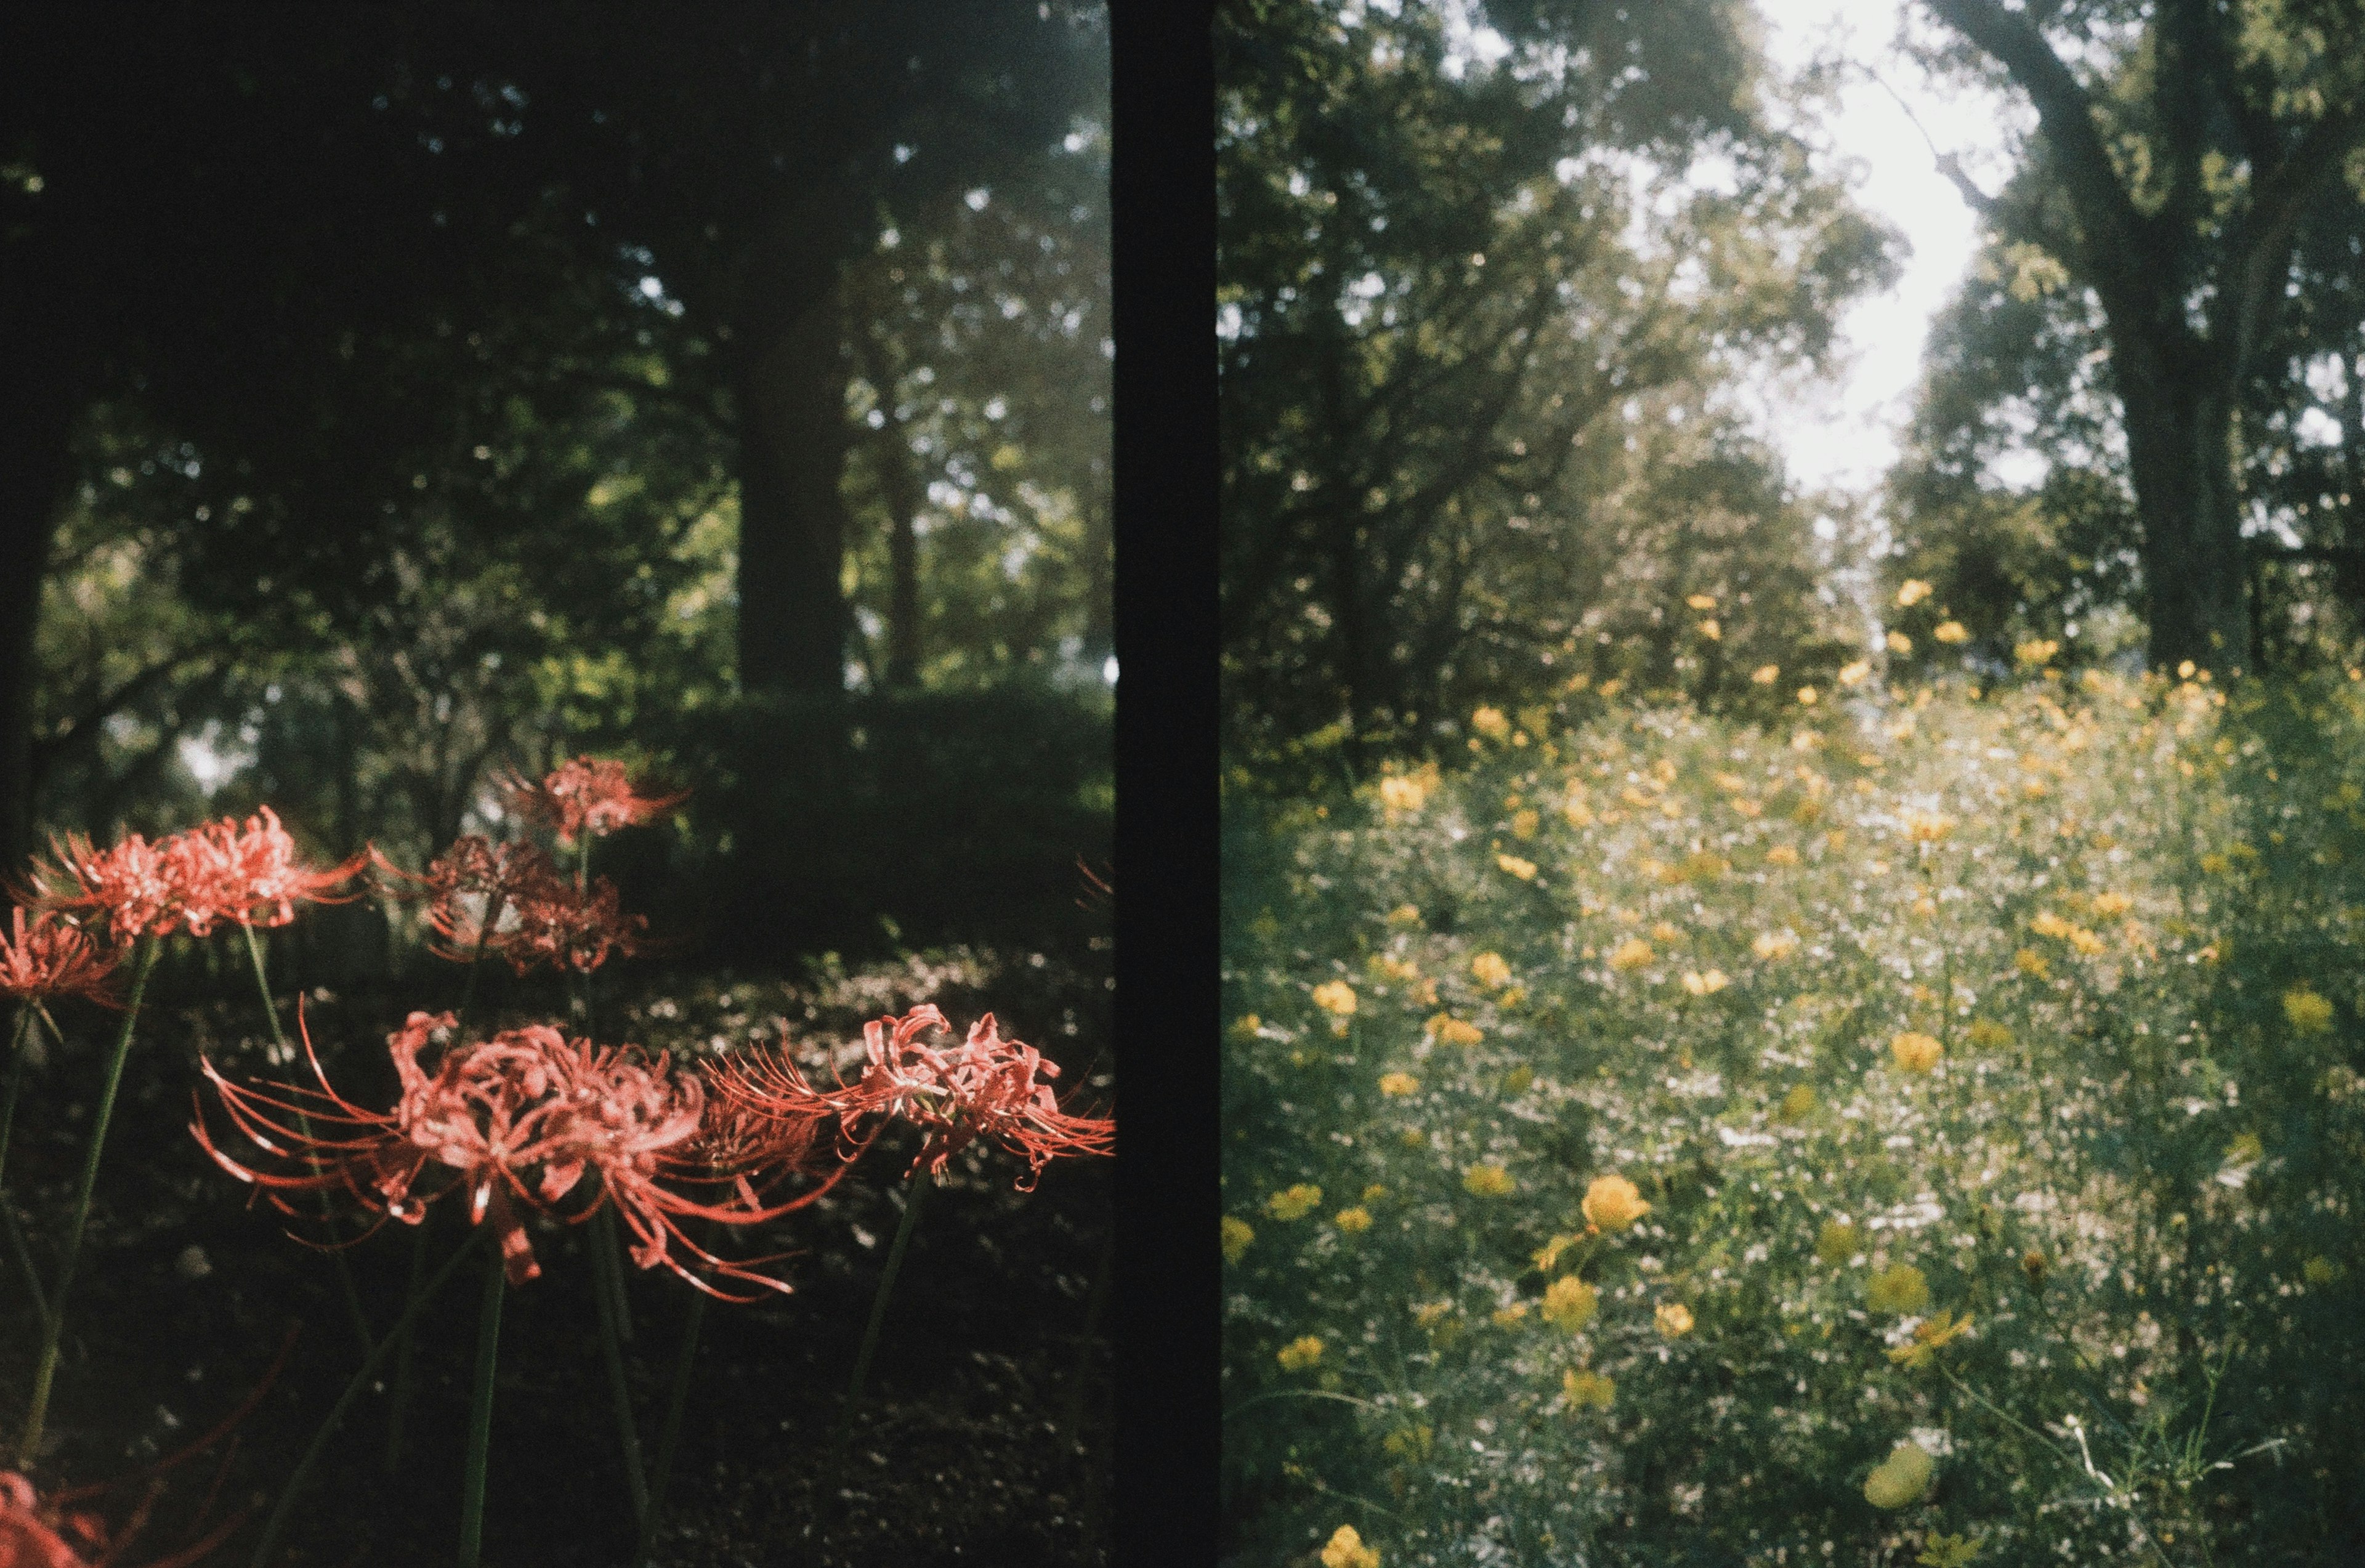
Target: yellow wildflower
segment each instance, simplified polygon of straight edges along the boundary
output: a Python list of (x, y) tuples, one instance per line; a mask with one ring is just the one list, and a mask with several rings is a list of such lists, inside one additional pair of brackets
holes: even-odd
[(1942, 644), (1956, 644), (1968, 641), (1969, 633), (1967, 627), (1957, 621), (1949, 620), (1934, 627), (1932, 635)]
[(1932, 583), (1922, 579), (1907, 579), (1900, 588), (1895, 602), (1899, 608), (1910, 608), (1930, 595), (1933, 591)]
[(1303, 1370), (1317, 1361), (1323, 1353), (1324, 1343), (1318, 1337), (1304, 1336), (1280, 1350), (1276, 1359), (1284, 1370), (1294, 1372)]
[(1251, 1226), (1235, 1216), (1225, 1215), (1221, 1223), (1221, 1247), (1227, 1262), (1237, 1263), (1253, 1242), (1255, 1234)]
[(2096, 918), (2111, 919), (2124, 913), (2132, 907), (2132, 899), (2122, 893), (2111, 891), (2097, 895), (2091, 900), (2090, 908)]
[(1559, 1257), (1567, 1249), (1584, 1238), (1579, 1235), (1556, 1235), (1534, 1254), (1533, 1261), (1540, 1271), (1549, 1274), (1556, 1265)]
[(1351, 986), (1341, 980), (1334, 980), (1313, 988), (1312, 999), (1318, 1007), (1342, 1019), (1356, 1014), (1359, 998)]
[(1386, 918), (1386, 923), (1392, 926), (1407, 927), (1418, 925), (1420, 922), (1420, 916), (1416, 906), (1407, 902), (1391, 911)]
[(2094, 932), (2081, 926), (2073, 926), (2069, 933), (2070, 945), (2083, 957), (2097, 957), (2107, 949), (2107, 944)]
[(1912, 640), (1903, 633), (1892, 630), (1886, 633), (1884, 644), (1889, 652), (1899, 656), (1909, 656), (1912, 650)]
[(1650, 930), (1651, 936), (1660, 942), (1672, 944), (1681, 939), (1683, 934), (1680, 928), (1669, 922), (1662, 920), (1653, 924)]
[(1452, 1300), (1441, 1300), (1415, 1306), (1413, 1310), (1417, 1324), (1425, 1328), (1433, 1327), (1454, 1309)]
[(2222, 875), (2230, 868), (2230, 862), (2227, 857), (2221, 853), (2212, 852), (2203, 854), (2199, 859), (2199, 868), (2206, 875)]
[(1649, 1212), (1652, 1205), (1642, 1199), (1635, 1184), (1622, 1176), (1612, 1174), (1594, 1178), (1580, 1208), (1587, 1221), (1604, 1231), (1612, 1232), (1627, 1228)]
[(1698, 623), (1698, 629), (1701, 636), (1709, 641), (1721, 641), (1721, 628), (1719, 621), (1712, 617), (1704, 619)]
[(1508, 963), (1497, 954), (1488, 951), (1476, 955), (1471, 961), (1470, 967), (1473, 976), (1483, 985), (1490, 989), (1497, 989), (1508, 983), (1513, 974)]
[(1704, 972), (1687, 972), (1682, 978), (1682, 985), (1688, 993), (1696, 997), (1705, 997), (1724, 989), (1730, 982), (1728, 978), (1719, 969), (1711, 969)]
[(1766, 864), (1777, 866), (1796, 866), (1800, 862), (1797, 848), (1788, 844), (1778, 844), (1767, 850)]
[(1531, 807), (1516, 812), (1510, 821), (1511, 830), (1515, 836), (1523, 840), (1533, 838), (1540, 828), (1541, 819), (1539, 812)]
[(1903, 1507), (1919, 1499), (1926, 1490), (1935, 1464), (1931, 1454), (1911, 1441), (1899, 1444), (1888, 1459), (1873, 1469), (1863, 1486), (1864, 1496), (1876, 1506), (1891, 1509)]
[(1605, 1411), (1611, 1407), (1615, 1395), (1614, 1380), (1586, 1369), (1567, 1371), (1564, 1375), (1563, 1391), (1572, 1408), (1592, 1407)]
[(1391, 777), (1381, 779), (1379, 792), (1384, 806), (1393, 812), (1407, 813), (1418, 812), (1424, 805), (1429, 792), (1424, 781), (1416, 777)]
[(1794, 1123), (1804, 1119), (1812, 1110), (1816, 1102), (1815, 1091), (1810, 1085), (1801, 1083), (1793, 1086), (1784, 1096), (1777, 1108), (1777, 1114), (1782, 1120)]
[(1973, 1045), (1985, 1048), (1996, 1047), (2010, 1045), (2013, 1039), (2012, 1032), (2003, 1025), (1984, 1017), (1977, 1017), (1968, 1025), (1967, 1037)]
[(2030, 928), (2037, 935), (2058, 939), (2068, 936), (2072, 929), (2070, 924), (2050, 910), (2041, 912), (2030, 920)]
[(1826, 1220), (1820, 1228), (1815, 1246), (1815, 1254), (1820, 1260), (1835, 1266), (1845, 1264), (1860, 1250), (1860, 1233), (1856, 1226), (1835, 1220)]
[(1819, 700), (1819, 692), (1814, 686), (1805, 686), (1799, 689), (1796, 694), (1797, 701), (1803, 706), (1811, 706)]
[(1926, 1073), (1934, 1070), (1942, 1057), (1941, 1044), (1936, 1038), (1924, 1033), (1909, 1031), (1900, 1033), (1893, 1037), (1890, 1047), (1893, 1058), (1900, 1068), (1910, 1072)]
[(1687, 597), (1686, 603), (1693, 610), (1704, 612), (1715, 610), (1719, 601), (1714, 596), (1702, 593), (1697, 593)]
[(1932, 1534), (1926, 1538), (1924, 1549), (1913, 1561), (1922, 1568), (1968, 1568), (1979, 1553), (1980, 1542), (1977, 1538), (1967, 1539), (1959, 1534), (1942, 1536)]
[(1911, 1343), (1889, 1350), (1888, 1356), (1892, 1362), (1910, 1369), (1919, 1369), (1932, 1360), (1937, 1350), (1968, 1329), (1972, 1320), (1967, 1314), (1957, 1320), (1950, 1310), (1940, 1312), (1914, 1327)]
[(1235, 1037), (1245, 1039), (1253, 1039), (1257, 1036), (1261, 1026), (1261, 1021), (1258, 1014), (1252, 1013), (1242, 1015), (1234, 1022), (1231, 1031)]
[(1752, 948), (1755, 956), (1762, 960), (1777, 961), (1787, 957), (1799, 946), (1799, 939), (1795, 933), (1786, 928), (1781, 930), (1761, 934), (1753, 940)]
[(1483, 1163), (1472, 1167), (1463, 1173), (1463, 1185), (1471, 1194), (1488, 1197), (1508, 1195), (1516, 1190), (1516, 1183), (1501, 1165)]
[(1582, 1330), (1592, 1319), (1597, 1311), (1598, 1296), (1595, 1288), (1572, 1275), (1554, 1281), (1546, 1290), (1541, 1315), (1544, 1320), (1573, 1334)]
[(1608, 966), (1614, 971), (1627, 971), (1648, 965), (1655, 959), (1655, 953), (1650, 943), (1639, 937), (1627, 939), (1610, 951), (1607, 959)]
[(1301, 1183), (1274, 1193), (1267, 1200), (1266, 1211), (1275, 1220), (1286, 1222), (1301, 1218), (1320, 1204), (1323, 1194), (1319, 1185)]
[(1368, 1210), (1359, 1205), (1342, 1210), (1334, 1216), (1333, 1224), (1339, 1229), (1350, 1234), (1356, 1234), (1369, 1229), (1373, 1223), (1373, 1218)]
[(1926, 1278), (1917, 1267), (1900, 1261), (1874, 1275), (1867, 1282), (1867, 1303), (1874, 1310), (1905, 1315), (1921, 1311), (1930, 1304)]
[(1865, 680), (1870, 675), (1871, 666), (1869, 660), (1857, 660), (1842, 666), (1836, 673), (1836, 678), (1843, 687), (1852, 688)]
[(2059, 650), (2059, 643), (2053, 640), (2034, 639), (2017, 644), (2014, 649), (2015, 660), (2023, 666), (2037, 667), (2045, 665), (2057, 655)]
[(1759, 667), (1753, 672), (1751, 678), (1753, 683), (1764, 686), (1771, 686), (1779, 678), (1780, 668), (1778, 665), (1769, 664)]
[(1411, 1075), (1399, 1071), (1394, 1071), (1383, 1075), (1379, 1081), (1380, 1092), (1385, 1096), (1403, 1097), (1416, 1093), (1420, 1086), (1418, 1081)]
[(2303, 1036), (2326, 1033), (2331, 1028), (2335, 1014), (2333, 1003), (2303, 983), (2284, 992), (2281, 1000), (2284, 1013), (2293, 1029)]
[(1358, 1533), (1351, 1526), (1341, 1525), (1322, 1551), (1320, 1559), (1324, 1568), (1379, 1568), (1380, 1559), (1376, 1551), (1363, 1544)]
[(1491, 707), (1480, 707), (1472, 715), (1472, 727), (1481, 734), (1499, 742), (1508, 736), (1510, 728), (1508, 721), (1500, 711)]
[(1938, 812), (1917, 810), (1907, 810), (1902, 815), (1901, 823), (1909, 839), (1919, 844), (1933, 844), (1945, 841), (1950, 834), (1955, 824), (1952, 820)]
[(2014, 955), (2014, 965), (2021, 973), (2041, 980), (2050, 979), (2049, 963), (2043, 955), (2031, 948), (2021, 948)]
[(1525, 1319), (1530, 1305), (1525, 1301), (1517, 1301), (1496, 1310), (1492, 1316), (1492, 1320), (1497, 1327), (1512, 1327)]
[(1463, 1046), (1474, 1046), (1484, 1038), (1483, 1032), (1475, 1026), (1441, 1013), (1430, 1018), (1426, 1025), (1427, 1031), (1440, 1043)]
[(1695, 1325), (1693, 1316), (1687, 1307), (1679, 1302), (1658, 1305), (1654, 1309), (1654, 1320), (1659, 1332), (1664, 1337), (1670, 1338), (1677, 1338), (1691, 1331)]
[(1539, 868), (1536, 863), (1507, 853), (1502, 853), (1496, 856), (1496, 864), (1500, 869), (1522, 881), (1531, 880), (1538, 875)]
[(1361, 1194), (1361, 1202), (1368, 1204), (1384, 1196), (1388, 1190), (1384, 1184), (1373, 1183), (1366, 1187)]

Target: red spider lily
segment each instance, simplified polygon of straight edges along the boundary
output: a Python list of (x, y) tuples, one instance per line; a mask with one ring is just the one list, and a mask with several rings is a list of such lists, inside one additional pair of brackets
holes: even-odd
[(602, 965), (612, 951), (629, 957), (644, 946), (645, 917), (622, 914), (618, 892), (605, 878), (593, 879), (588, 890), (578, 890), (559, 873), (547, 853), (530, 844), (494, 844), (474, 834), (461, 839), (417, 877), (379, 857), (379, 868), (399, 880), (398, 893), (429, 898), (428, 922), (440, 939), (432, 949), (449, 960), (471, 962), (480, 948), (508, 959), (521, 976), (542, 962), (588, 972)]
[(622, 827), (645, 823), (688, 798), (688, 791), (647, 796), (637, 794), (622, 761), (580, 756), (562, 765), (537, 783), (511, 774), (502, 783), (512, 803), (527, 819), (552, 827), (560, 844), (571, 846), (580, 835), (602, 836)]
[[(660, 1183), (726, 1179), (665, 1158), (670, 1149), (693, 1143), (701, 1129), (707, 1096), (700, 1079), (671, 1074), (669, 1058), (646, 1058), (635, 1047), (597, 1048), (543, 1025), (510, 1030), (483, 1041), (451, 1045), (432, 1072), (419, 1060), (437, 1031), (454, 1028), (454, 1015), (415, 1013), (387, 1042), (401, 1082), (401, 1098), (390, 1114), (366, 1111), (334, 1092), (304, 1036), (319, 1090), (277, 1084), (271, 1092), (232, 1085), (201, 1058), (201, 1068), (240, 1130), (258, 1147), (295, 1161), (295, 1171), (261, 1171), (238, 1163), (214, 1147), (200, 1111), (191, 1128), (218, 1165), (266, 1193), (283, 1213), (297, 1213), (282, 1193), (339, 1190), (366, 1207), (407, 1224), (420, 1223), (426, 1204), (454, 1190), (466, 1193), (472, 1224), (493, 1223), (512, 1286), (539, 1276), (519, 1206), (553, 1211), (572, 1193), (590, 1194), (568, 1220), (579, 1224), (604, 1201), (612, 1203), (634, 1238), (633, 1258), (643, 1269), (666, 1265), (701, 1289), (721, 1295), (671, 1256), (674, 1242), (720, 1274), (785, 1292), (789, 1286), (698, 1249), (678, 1228), (684, 1217), (743, 1224), (769, 1220), (813, 1200), (823, 1189), (767, 1207), (748, 1184), (731, 1202), (706, 1204)], [(439, 1193), (417, 1193), (430, 1164), (457, 1173)], [(318, 1127), (346, 1130), (307, 1134), (289, 1121), (300, 1111)]]
[(26, 1001), (39, 1001), (59, 995), (81, 995), (106, 1005), (114, 1004), (107, 982), (121, 956), (97, 947), (87, 933), (49, 912), (37, 915), (28, 927), (23, 908), (13, 910), (14, 941), (0, 935), (0, 993)]
[(1059, 1070), (1022, 1041), (1002, 1038), (990, 1013), (974, 1025), (961, 1047), (937, 1049), (921, 1043), (924, 1034), (950, 1027), (939, 1009), (925, 1003), (902, 1017), (879, 1019), (865, 1025), (866, 1066), (856, 1084), (818, 1091), (781, 1051), (757, 1055), (724, 1069), (723, 1091), (766, 1114), (783, 1118), (824, 1114), (837, 1116), (846, 1158), (869, 1140), (861, 1128), (867, 1118), (902, 1117), (926, 1135), (912, 1170), (939, 1174), (951, 1155), (981, 1137), (1027, 1159), (1030, 1170), (1018, 1187), (1030, 1190), (1049, 1160), (1063, 1155), (1112, 1155), (1115, 1121), (1071, 1115), (1060, 1110), (1048, 1081)]
[(588, 974), (603, 964), (611, 952), (629, 958), (644, 948), (647, 924), (645, 916), (622, 914), (618, 890), (607, 878), (593, 878), (587, 891), (578, 891), (559, 879), (524, 891), (516, 905), (516, 924), (495, 932), (488, 946), (509, 960), (520, 976), (542, 962)]
[[(100, 1513), (70, 1506), (123, 1488), (140, 1477), (54, 1490), (44, 1499), (23, 1474), (0, 1471), (0, 1568), (114, 1568), (149, 1521), (163, 1489), (163, 1475), (213, 1446), (250, 1413), (283, 1369), (295, 1344), (296, 1330), (291, 1327), (271, 1368), (238, 1408), (208, 1432), (173, 1455), (147, 1468), (145, 1492), (118, 1529), (110, 1529)], [(213, 1552), (251, 1517), (252, 1507), (232, 1516), (197, 1540), (165, 1557), (151, 1560), (141, 1568), (187, 1568)], [(210, 1514), (232, 1456), (227, 1453), (200, 1508), (194, 1529)]]
[(169, 935), (181, 922), (186, 899), (185, 867), (174, 838), (151, 843), (135, 832), (109, 849), (99, 851), (82, 834), (51, 840), (53, 865), (34, 861), (18, 899), (37, 911), (104, 921), (111, 940), (125, 945), (142, 935)]
[(183, 920), (191, 935), (205, 937), (218, 920), (247, 926), (278, 927), (292, 922), (297, 902), (342, 902), (356, 895), (345, 889), (371, 858), (366, 850), (334, 867), (316, 870), (297, 863), (296, 845), (268, 805), (241, 826), (231, 817), (200, 826), (167, 843), (167, 854), (177, 861), (184, 902)]

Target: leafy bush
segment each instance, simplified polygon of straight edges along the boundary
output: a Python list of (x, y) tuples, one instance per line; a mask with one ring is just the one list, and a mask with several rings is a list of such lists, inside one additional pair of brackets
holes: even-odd
[(1771, 733), (1676, 709), (1615, 711), (1573, 727), (1549, 712), (1476, 713), (1466, 767), (1397, 768), (1351, 796), (1274, 806), (1227, 800), (1224, 1178), (1226, 1506), (1243, 1562), (1293, 1561), (1350, 1524), (1380, 1562), (1793, 1563), (2322, 1561), (2359, 1551), (2343, 1507), (2360, 1487), (2358, 1155), (2365, 1143), (2356, 958), (2365, 906), (2365, 700), (2355, 683), (2213, 686), (2035, 674), (2020, 689), (1830, 692)]

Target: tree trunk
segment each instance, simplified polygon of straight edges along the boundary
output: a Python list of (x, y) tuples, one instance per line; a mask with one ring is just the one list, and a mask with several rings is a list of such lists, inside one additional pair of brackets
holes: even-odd
[(2198, 366), (2180, 365), (2149, 347), (2135, 348), (2123, 334), (2120, 383), (2142, 538), (2139, 550), (2148, 604), (2148, 661), (2153, 669), (2174, 673), (2185, 660), (2223, 676), (2239, 673), (2251, 644), (2239, 512), (2233, 464), (2233, 388)]
[(737, 651), (741, 690), (787, 699), (832, 699), (843, 692), (849, 616), (841, 580), (848, 519), (839, 486), (849, 439), (844, 407), (847, 378), (841, 353), (843, 308), (835, 255), (809, 239), (793, 252), (787, 241), (768, 246), (742, 291), (736, 334), (741, 535), (739, 547)]

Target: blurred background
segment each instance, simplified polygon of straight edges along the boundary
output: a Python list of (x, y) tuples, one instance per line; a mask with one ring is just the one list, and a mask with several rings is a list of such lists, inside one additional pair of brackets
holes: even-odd
[[(635, 906), (704, 955), (741, 961), (1080, 930), (1078, 860), (1104, 866), (1112, 815), (1106, 28), (1098, 6), (1029, 1), (951, 7), (866, 2), (786, 7), (151, 6), (128, 17), (71, 6), (14, 9), (0, 30), (0, 863), (14, 866), (54, 832), (170, 831), (268, 801), (317, 854), (344, 855), (371, 841), (409, 866), (491, 821), (490, 777), (588, 752), (623, 756), (693, 798), (667, 833), (629, 835), (606, 863)], [(402, 961), (385, 913), (362, 905), (305, 923), (308, 979), (359, 978)]]

